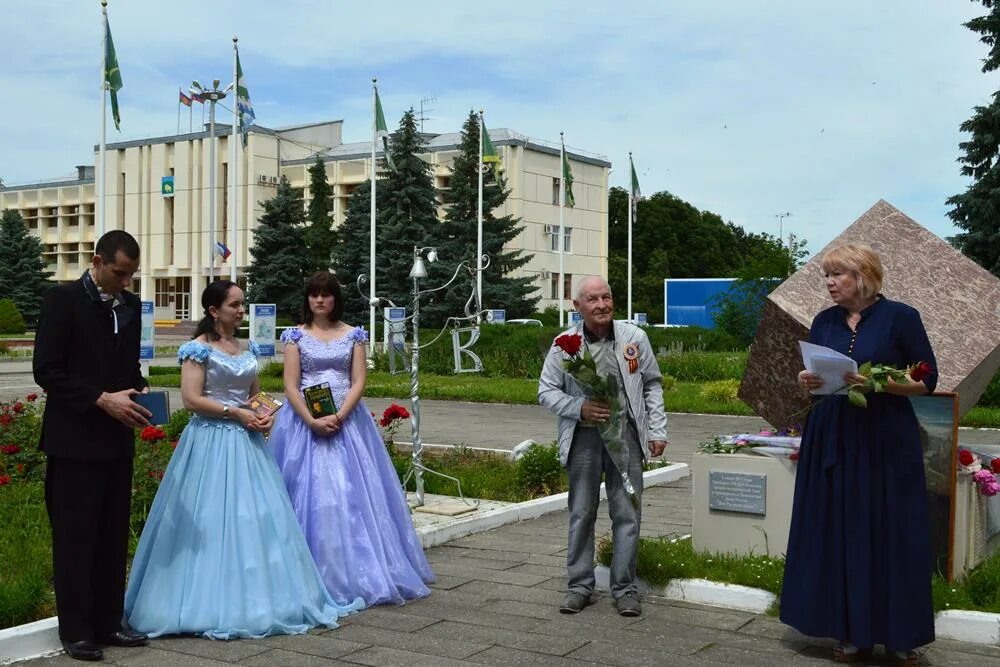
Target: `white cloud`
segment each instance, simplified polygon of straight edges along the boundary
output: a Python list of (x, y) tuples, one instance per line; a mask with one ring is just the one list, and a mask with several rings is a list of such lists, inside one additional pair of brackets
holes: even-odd
[[(957, 169), (959, 124), (1000, 85), (978, 69), (985, 49), (961, 23), (983, 11), (978, 3), (889, 0), (875, 3), (853, 0), (827, 5), (790, 0), (596, 3), (515, 1), (493, 6), (448, 0), (425, 5), (404, 2), (336, 3), (302, 0), (275, 3), (179, 0), (169, 5), (113, 1), (109, 10), (125, 84), (122, 94), (123, 138), (159, 135), (176, 129), (176, 87), (196, 78), (229, 78), (231, 34), (239, 33), (245, 71), (260, 121), (268, 126), (343, 117), (347, 141), (364, 139), (368, 124), (369, 76), (378, 73), (389, 118), (426, 95), (437, 97), (428, 131), (456, 131), (469, 108), (484, 106), (490, 127), (507, 127), (553, 142), (564, 129), (568, 145), (607, 156), (617, 165), (611, 182), (624, 184), (626, 152), (633, 150), (645, 193), (664, 189), (755, 231), (777, 232), (776, 212), (792, 211), (785, 224), (818, 249), (881, 196), (942, 236), (953, 233), (943, 201), (966, 186)], [(65, 0), (29, 4), (7, 13), (0, 29), (6, 60), (0, 83), (7, 99), (0, 125), (0, 177), (14, 183), (60, 175), (87, 159), (97, 138), (100, 17), (94, 3)]]

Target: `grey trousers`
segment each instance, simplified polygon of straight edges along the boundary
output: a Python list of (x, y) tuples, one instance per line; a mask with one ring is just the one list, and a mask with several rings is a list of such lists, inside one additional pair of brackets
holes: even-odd
[[(594, 566), (595, 526), (599, 504), (602, 473), (605, 477), (614, 551), (610, 572), (611, 591), (615, 600), (628, 592), (637, 592), (635, 580), (637, 552), (640, 531), (641, 509), (634, 506), (623, 486), (620, 475), (605, 449), (602, 441), (595, 428), (576, 428), (568, 457), (567, 468), (569, 483), (569, 532), (567, 558), (568, 591), (590, 595), (595, 586)], [(643, 456), (633, 429), (628, 427), (629, 455), (629, 476), (641, 502)]]

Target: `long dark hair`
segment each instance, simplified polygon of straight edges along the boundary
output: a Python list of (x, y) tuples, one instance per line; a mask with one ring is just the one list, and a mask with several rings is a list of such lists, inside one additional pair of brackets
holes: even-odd
[(204, 317), (199, 321), (192, 338), (197, 338), (203, 334), (213, 341), (219, 341), (221, 337), (215, 329), (215, 321), (209, 312), (210, 307), (220, 308), (223, 304), (230, 289), (237, 286), (234, 282), (227, 280), (218, 280), (209, 284), (203, 292), (201, 297), (201, 301), (204, 311)]
[(344, 312), (344, 304), (341, 287), (335, 275), (327, 271), (321, 271), (314, 274), (309, 280), (306, 285), (303, 303), (302, 320), (305, 324), (312, 324), (314, 316), (309, 305), (309, 297), (324, 294), (331, 294), (334, 299), (334, 304), (329, 316), (329, 321), (334, 324), (340, 321)]

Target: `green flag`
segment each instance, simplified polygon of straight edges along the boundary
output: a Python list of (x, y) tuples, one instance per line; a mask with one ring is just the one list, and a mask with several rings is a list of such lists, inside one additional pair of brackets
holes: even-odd
[(573, 177), (568, 157), (563, 146), (563, 163), (562, 167), (563, 173), (563, 178), (565, 190), (565, 205), (571, 207), (575, 206), (575, 199), (572, 191)]
[(123, 86), (123, 85), (107, 16), (105, 13), (105, 39), (104, 70), (104, 82), (110, 93), (113, 119), (116, 129), (120, 131), (120, 117), (117, 93)]
[(375, 120), (376, 138), (381, 141), (385, 159), (388, 166), (393, 172), (396, 172), (396, 167), (392, 159), (389, 144), (389, 134), (382, 107), (379, 95), (376, 88), (375, 95)]
[(486, 128), (485, 124), (482, 124), (482, 129), (483, 135), (482, 140), (483, 144), (482, 148), (483, 164), (488, 165), (494, 176), (496, 182), (501, 188), (505, 187), (503, 175), (503, 168), (500, 155), (493, 143)]
[(641, 192), (635, 169), (630, 154), (631, 182), (631, 190), (633, 201), (638, 201), (641, 197)]
[(238, 113), (238, 120), (239, 130), (242, 136), (242, 143), (245, 149), (247, 145), (249, 128), (255, 122), (255, 115), (250, 98), (240, 61), (238, 50), (236, 52), (236, 101)]

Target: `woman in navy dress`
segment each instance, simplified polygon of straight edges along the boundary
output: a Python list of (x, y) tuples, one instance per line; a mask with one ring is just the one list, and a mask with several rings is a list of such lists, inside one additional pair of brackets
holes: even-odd
[[(934, 355), (918, 312), (914, 308), (881, 296), (882, 268), (878, 255), (866, 245), (850, 244), (831, 249), (822, 259), (827, 288), (835, 305), (819, 313), (813, 321), (808, 341), (848, 355), (858, 362), (905, 368), (924, 361), (934, 370), (920, 382), (890, 383), (883, 392), (867, 394), (868, 407), (855, 407), (844, 394), (818, 398), (806, 420), (797, 474), (781, 604), (781, 620), (807, 635), (837, 639), (834, 660), (851, 663), (881, 643), (888, 654), (907, 664), (917, 664), (916, 648), (934, 640), (931, 582), (932, 568), (924, 471), (918, 423), (908, 397), (933, 392), (937, 378)], [(805, 391), (819, 388), (823, 381), (813, 373), (801, 371), (797, 382)], [(844, 385), (864, 380), (860, 375), (845, 374)]]

